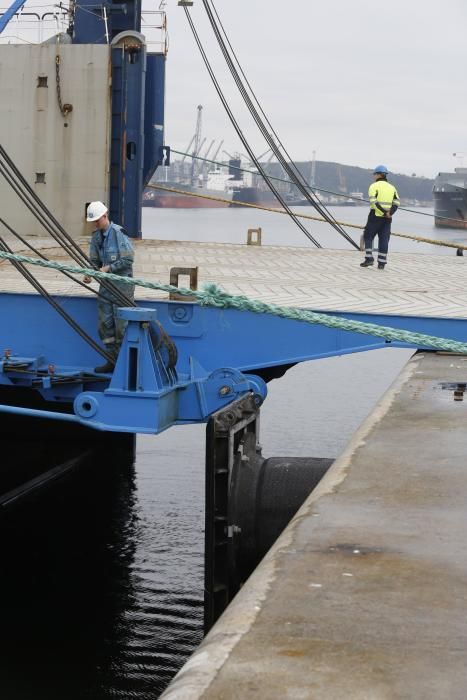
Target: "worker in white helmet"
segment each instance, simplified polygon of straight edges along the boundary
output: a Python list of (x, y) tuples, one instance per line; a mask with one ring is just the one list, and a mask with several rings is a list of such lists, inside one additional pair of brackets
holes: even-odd
[[(91, 239), (89, 256), (93, 265), (102, 272), (110, 272), (114, 274), (131, 277), (133, 273), (134, 249), (123, 228), (109, 220), (108, 209), (101, 201), (90, 202), (87, 208), (86, 220), (96, 226)], [(114, 368), (125, 330), (126, 322), (117, 317), (117, 309), (121, 304), (112, 293), (101, 284), (99, 289), (98, 306), (98, 327), (99, 335), (107, 351), (112, 356), (112, 361), (108, 361), (103, 365), (95, 368), (96, 373), (111, 373)], [(128, 284), (112, 281), (131, 301), (134, 295), (134, 287)], [(91, 278), (87, 276), (83, 279), (87, 283), (91, 282)]]

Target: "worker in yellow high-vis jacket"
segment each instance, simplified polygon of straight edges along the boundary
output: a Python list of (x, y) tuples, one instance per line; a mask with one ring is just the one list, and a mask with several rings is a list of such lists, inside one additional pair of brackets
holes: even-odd
[(377, 165), (374, 170), (374, 182), (370, 185), (368, 193), (370, 204), (370, 210), (366, 226), (364, 230), (365, 260), (361, 263), (360, 267), (368, 267), (374, 265), (373, 248), (374, 237), (378, 236), (378, 269), (384, 270), (387, 260), (388, 248), (391, 230), (392, 217), (400, 204), (399, 196), (395, 187), (387, 181), (388, 169), (383, 165)]

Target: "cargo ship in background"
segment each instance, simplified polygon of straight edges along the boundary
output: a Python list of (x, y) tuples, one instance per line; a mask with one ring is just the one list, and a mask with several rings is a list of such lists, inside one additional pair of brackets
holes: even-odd
[[(281, 207), (280, 203), (264, 182), (260, 173), (251, 171), (248, 166), (242, 163), (241, 159), (232, 159), (227, 163), (211, 170), (206, 175), (200, 174), (193, 180), (188, 179), (153, 180), (144, 190), (142, 203), (143, 207), (168, 208), (223, 208), (231, 206), (240, 206), (244, 203), (266, 207)], [(291, 195), (287, 190), (281, 193), (287, 204), (297, 206), (303, 203), (309, 203)]]
[(154, 181), (147, 187), (143, 190), (142, 207), (171, 208), (224, 208), (229, 206), (233, 197), (233, 187), (229, 186), (229, 174), (217, 168), (208, 172), (206, 179), (200, 176), (193, 185), (177, 181)]
[[(269, 208), (282, 208), (282, 205), (272, 192), (268, 189), (264, 189), (257, 186), (241, 186), (234, 190), (231, 207), (241, 207), (243, 203)], [(288, 206), (300, 206), (303, 204), (310, 205), (307, 200), (296, 198), (289, 194), (282, 194), (283, 198)]]
[(440, 172), (435, 179), (433, 187), (433, 192), (435, 223), (435, 227), (452, 228), (467, 228), (467, 168), (454, 168), (454, 172)]

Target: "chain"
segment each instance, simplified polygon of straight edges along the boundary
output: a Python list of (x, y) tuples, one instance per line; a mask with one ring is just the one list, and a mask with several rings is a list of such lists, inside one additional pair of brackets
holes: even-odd
[(56, 80), (57, 96), (59, 108), (63, 117), (67, 117), (69, 113), (73, 110), (73, 106), (68, 103), (62, 104), (61, 94), (60, 77), (60, 63), (61, 59), (59, 54), (57, 54), (55, 59), (56, 71)]

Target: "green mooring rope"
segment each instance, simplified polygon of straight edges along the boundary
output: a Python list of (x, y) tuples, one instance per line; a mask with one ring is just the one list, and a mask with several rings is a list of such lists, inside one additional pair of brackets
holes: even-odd
[(203, 291), (196, 291), (171, 285), (151, 282), (136, 278), (125, 277), (111, 273), (103, 273), (92, 268), (84, 268), (52, 261), (42, 260), (0, 251), (0, 258), (7, 259), (72, 273), (85, 275), (98, 279), (104, 279), (180, 295), (195, 298), (201, 305), (219, 308), (229, 308), (257, 313), (267, 313), (280, 317), (352, 332), (372, 335), (386, 340), (403, 342), (418, 347), (426, 347), (444, 351), (467, 354), (467, 344), (454, 340), (352, 320), (297, 308), (280, 306), (256, 300), (240, 295), (230, 295), (215, 284), (210, 283), (203, 286)]

